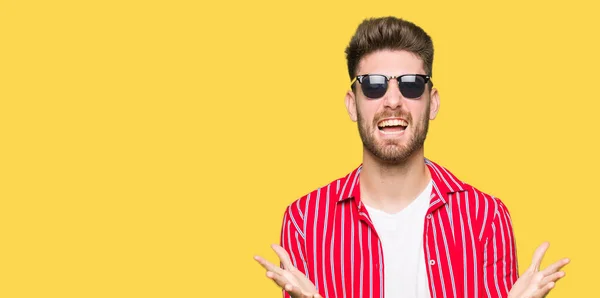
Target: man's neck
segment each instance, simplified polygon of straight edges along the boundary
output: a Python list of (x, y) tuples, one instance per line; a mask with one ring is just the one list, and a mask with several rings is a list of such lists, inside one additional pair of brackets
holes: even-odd
[(383, 211), (389, 213), (397, 213), (413, 202), (425, 188), (431, 179), (431, 175), (425, 163), (423, 149), (416, 152), (401, 163), (392, 165), (384, 163), (378, 159), (365, 149), (363, 155), (363, 164), (360, 175), (360, 183), (361, 199), (366, 205)]

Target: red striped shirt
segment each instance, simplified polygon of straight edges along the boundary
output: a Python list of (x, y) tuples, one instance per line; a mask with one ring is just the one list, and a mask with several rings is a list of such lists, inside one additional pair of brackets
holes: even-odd
[[(456, 297), (507, 297), (509, 290), (518, 278), (518, 273), (515, 243), (510, 216), (506, 207), (500, 200), (482, 192), (459, 180), (446, 169), (426, 159), (425, 162), (431, 173), (433, 184), (429, 207), (424, 222), (423, 244), (431, 297), (435, 298)], [(346, 176), (318, 189), (295, 201), (286, 210), (282, 224), (281, 244), (289, 253), (294, 265), (310, 279), (323, 297), (384, 297), (384, 259), (381, 242), (366, 209), (360, 199), (359, 175), (362, 165)], [(290, 296), (284, 292), (284, 297)]]

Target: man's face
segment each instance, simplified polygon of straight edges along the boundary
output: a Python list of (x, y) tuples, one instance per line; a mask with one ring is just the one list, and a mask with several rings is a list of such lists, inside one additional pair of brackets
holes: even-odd
[[(424, 93), (418, 98), (405, 98), (401, 93), (396, 79), (391, 79), (388, 83), (388, 89), (383, 97), (376, 99), (367, 98), (362, 92), (360, 82), (355, 82), (354, 92), (349, 91), (346, 97), (346, 103), (351, 119), (358, 122), (359, 131), (364, 147), (373, 155), (381, 161), (390, 164), (397, 164), (401, 163), (414, 153), (422, 150), (427, 133), (429, 120), (435, 118), (439, 105), (437, 90), (426, 87)], [(402, 51), (382, 50), (366, 55), (359, 61), (357, 75), (372, 74), (381, 74), (389, 76), (397, 76), (407, 74), (426, 74), (423, 68), (422, 60), (410, 52)]]

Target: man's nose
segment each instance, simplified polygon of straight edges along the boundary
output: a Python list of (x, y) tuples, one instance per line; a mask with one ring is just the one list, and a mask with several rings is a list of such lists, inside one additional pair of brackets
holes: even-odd
[(398, 81), (395, 77), (394, 79), (390, 79), (388, 82), (388, 89), (385, 95), (384, 96), (384, 105), (389, 108), (394, 109), (401, 106), (402, 104), (403, 99), (404, 99), (399, 89)]

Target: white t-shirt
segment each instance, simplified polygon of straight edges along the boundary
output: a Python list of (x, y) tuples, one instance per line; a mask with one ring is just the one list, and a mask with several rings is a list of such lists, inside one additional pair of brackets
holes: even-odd
[(383, 247), (385, 298), (430, 298), (423, 246), (423, 235), (425, 216), (429, 206), (432, 189), (432, 182), (431, 180), (421, 194), (404, 209), (395, 214), (389, 214), (380, 210), (365, 205), (379, 237)]

